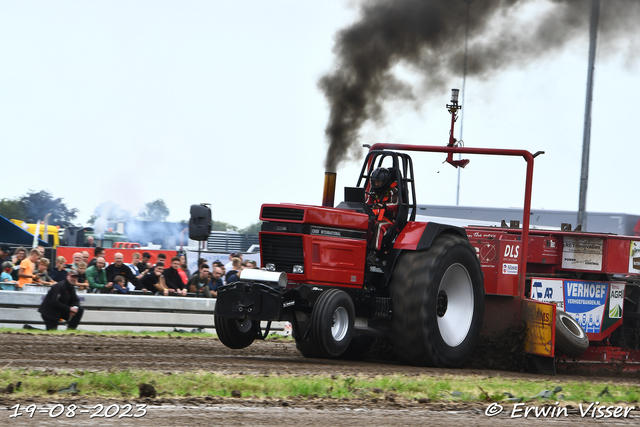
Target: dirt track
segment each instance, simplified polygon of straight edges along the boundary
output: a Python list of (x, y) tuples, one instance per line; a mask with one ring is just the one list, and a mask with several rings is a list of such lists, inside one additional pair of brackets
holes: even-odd
[[(405, 366), (390, 363), (308, 359), (301, 357), (293, 344), (287, 341), (257, 342), (245, 350), (230, 350), (215, 339), (189, 338), (180, 337), (160, 338), (108, 336), (0, 334), (0, 346), (3, 354), (1, 366), (13, 368), (82, 370), (133, 369), (149, 369), (165, 371), (182, 371), (203, 369), (224, 374), (262, 374), (273, 373), (298, 375), (317, 374), (371, 375), (378, 374), (416, 374), (440, 376), (447, 373), (486, 377), (493, 376), (540, 379), (538, 375), (475, 369), (451, 370)], [(148, 415), (137, 419), (89, 419), (88, 415), (74, 417), (74, 425), (95, 425), (112, 422), (122, 425), (281, 425), (284, 421), (298, 425), (421, 425), (427, 423), (431, 425), (512, 425), (514, 421), (506, 412), (491, 419), (483, 414), (488, 404), (421, 404), (409, 401), (314, 399), (294, 399), (289, 401), (205, 398), (159, 399), (144, 401), (149, 407)], [(0, 425), (68, 425), (68, 419), (60, 418), (52, 419), (37, 413), (33, 420), (23, 416), (6, 423), (10, 411), (0, 411)], [(60, 403), (64, 404), (89, 405), (104, 403), (77, 397), (64, 400), (56, 399), (35, 401), (38, 405)], [(554, 425), (583, 425), (587, 422), (604, 422), (600, 420), (583, 419), (576, 413), (564, 419), (553, 420)], [(9, 408), (17, 403), (28, 404), (5, 397), (0, 397), (0, 408)], [(625, 424), (638, 423), (640, 416), (639, 408), (635, 417), (615, 421)], [(581, 379), (587, 381), (594, 378), (566, 377), (558, 376), (556, 381)], [(128, 364), (114, 363), (124, 355), (128, 355)], [(545, 421), (528, 419), (519, 421), (528, 423)], [(623, 379), (609, 379), (608, 382), (627, 382)]]

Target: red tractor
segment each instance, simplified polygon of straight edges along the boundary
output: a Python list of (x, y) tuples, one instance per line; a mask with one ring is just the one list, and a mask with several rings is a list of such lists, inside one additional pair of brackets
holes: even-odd
[[(577, 363), (584, 353), (587, 360), (610, 357), (640, 362), (640, 330), (637, 326), (640, 296), (634, 281), (640, 271), (630, 267), (632, 248), (640, 244), (627, 237), (570, 231), (529, 231), (530, 199), (535, 155), (523, 150), (467, 148), (458, 146), (452, 136), (458, 102), (451, 102), (452, 124), (450, 141), (446, 147), (379, 144), (371, 146), (355, 187), (345, 188), (345, 201), (333, 208), (330, 176), (325, 182), (325, 207), (290, 204), (268, 204), (262, 205), (260, 243), (262, 270), (243, 270), (239, 281), (219, 288), (214, 320), (219, 338), (227, 347), (241, 349), (268, 334), (271, 321), (290, 321), (296, 345), (304, 356), (326, 358), (353, 357), (367, 350), (374, 337), (389, 337), (400, 360), (409, 364), (457, 368), (469, 359), (480, 336), (496, 337), (515, 326), (526, 330), (525, 351), (532, 354), (541, 372), (554, 373), (557, 366)], [(459, 227), (431, 222), (416, 221), (415, 179), (412, 161), (406, 151), (446, 152), (449, 164), (463, 168), (469, 160), (453, 160), (454, 153), (521, 157), (527, 162), (522, 228), (517, 222), (511, 227)], [(381, 167), (389, 172), (396, 199), (394, 220), (386, 228), (379, 248), (375, 248), (376, 223), (381, 220), (372, 201), (374, 185), (372, 174)], [(584, 325), (581, 314), (593, 316)], [(617, 307), (610, 306), (615, 291)], [(263, 332), (260, 321), (270, 322)], [(630, 312), (623, 323), (623, 309)], [(624, 298), (626, 285), (628, 303)]]

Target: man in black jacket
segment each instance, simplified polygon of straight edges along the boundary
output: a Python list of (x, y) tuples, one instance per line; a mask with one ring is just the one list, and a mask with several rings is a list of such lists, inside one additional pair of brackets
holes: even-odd
[(77, 284), (78, 274), (77, 270), (70, 269), (66, 279), (53, 285), (49, 291), (38, 309), (46, 325), (46, 330), (56, 330), (58, 325), (59, 319), (64, 319), (68, 321), (68, 329), (76, 329), (83, 315), (83, 308), (79, 307), (79, 300), (75, 290), (75, 285)]
[(117, 276), (122, 276), (136, 288), (140, 287), (139, 281), (138, 279), (127, 265), (123, 261), (123, 254), (118, 252), (114, 256), (114, 263), (105, 268), (106, 272), (107, 278), (108, 283), (113, 284), (114, 278)]
[(173, 257), (172, 260), (171, 267), (164, 270), (163, 274), (168, 291), (169, 295), (186, 296), (187, 292), (186, 286), (179, 274), (177, 270), (181, 268), (180, 259), (179, 257)]

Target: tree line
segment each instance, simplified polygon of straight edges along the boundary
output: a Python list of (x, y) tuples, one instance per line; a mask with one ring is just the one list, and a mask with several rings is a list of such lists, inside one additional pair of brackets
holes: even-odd
[[(44, 219), (45, 214), (52, 213), (48, 221), (50, 225), (64, 227), (75, 226), (74, 222), (79, 211), (77, 208), (70, 208), (64, 203), (62, 198), (56, 198), (49, 192), (42, 190), (38, 192), (31, 190), (23, 196), (13, 199), (4, 198), (0, 200), (0, 215), (8, 219), (19, 219), (31, 224)], [(143, 221), (165, 221), (171, 212), (162, 198), (146, 203), (136, 218)], [(260, 230), (261, 225), (260, 221), (241, 229), (234, 225), (219, 221), (212, 221), (212, 231), (225, 231), (230, 230), (245, 234), (257, 234)], [(97, 219), (97, 215), (92, 215), (88, 222), (92, 226)], [(188, 223), (187, 219), (179, 222)], [(116, 220), (125, 218), (108, 218)]]

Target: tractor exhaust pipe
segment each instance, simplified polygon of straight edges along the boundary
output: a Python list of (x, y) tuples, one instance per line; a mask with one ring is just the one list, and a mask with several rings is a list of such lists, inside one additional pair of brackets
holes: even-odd
[(325, 207), (334, 207), (335, 192), (336, 180), (336, 172), (325, 172), (325, 179), (324, 184), (322, 206)]

